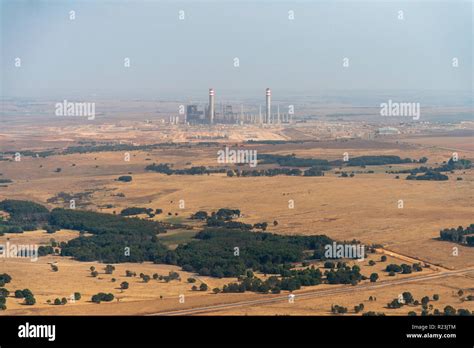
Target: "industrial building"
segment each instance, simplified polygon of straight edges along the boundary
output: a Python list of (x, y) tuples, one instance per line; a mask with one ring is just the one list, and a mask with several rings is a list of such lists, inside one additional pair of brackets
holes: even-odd
[(244, 112), (244, 106), (240, 104), (240, 110), (236, 112), (232, 104), (224, 103), (220, 103), (216, 104), (216, 93), (214, 89), (210, 87), (208, 96), (209, 98), (207, 106), (201, 107), (197, 104), (191, 104), (186, 106), (186, 115), (185, 122), (191, 124), (266, 124), (280, 124), (292, 122), (292, 116), (287, 113), (280, 113), (280, 105), (277, 105), (275, 114), (272, 104), (271, 97), (272, 93), (270, 88), (266, 88), (265, 93), (265, 111), (262, 115), (262, 106), (258, 105), (258, 114), (255, 112), (256, 106), (249, 107), (253, 112), (248, 111)]

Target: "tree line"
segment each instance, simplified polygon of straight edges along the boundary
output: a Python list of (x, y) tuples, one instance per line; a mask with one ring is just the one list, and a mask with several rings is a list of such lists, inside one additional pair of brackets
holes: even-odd
[(464, 229), (461, 225), (457, 228), (447, 228), (440, 231), (440, 239), (444, 241), (449, 241), (467, 245), (473, 247), (474, 245), (474, 223)]

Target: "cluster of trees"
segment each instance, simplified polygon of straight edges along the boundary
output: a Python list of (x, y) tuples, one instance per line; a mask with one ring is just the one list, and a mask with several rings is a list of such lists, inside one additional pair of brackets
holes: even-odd
[(348, 312), (348, 311), (347, 307), (336, 305), (331, 305), (331, 313), (336, 314), (344, 314)]
[[(48, 232), (53, 233), (61, 228), (72, 229), (89, 232), (93, 234), (117, 233), (124, 234), (134, 234), (138, 231), (145, 234), (155, 234), (165, 232), (164, 224), (159, 222), (146, 220), (135, 218), (127, 218), (111, 214), (99, 213), (90, 211), (56, 208), (50, 212), (45, 206), (29, 201), (9, 200), (5, 200), (0, 203), (0, 210), (9, 213), (9, 220), (0, 220), (0, 232), (20, 233), (24, 231), (34, 230), (40, 228), (45, 228)], [(55, 252), (48, 247), (41, 250), (43, 255)]]
[(295, 168), (268, 168), (270, 169), (252, 170), (227, 170), (227, 176), (231, 177), (235, 176), (240, 177), (248, 177), (271, 176), (283, 175), (290, 176), (301, 176), (303, 172), (299, 169)]
[(435, 315), (456, 316), (454, 315), (461, 316), (469, 316), (474, 315), (474, 311), (471, 312), (469, 309), (459, 309), (457, 310), (453, 307), (448, 305), (448, 306), (445, 307), (442, 313), (439, 310), (435, 309), (433, 313)]
[(22, 290), (16, 290), (14, 294), (15, 296), (15, 298), (23, 298), (26, 305), (33, 305), (36, 303), (36, 299), (34, 297), (33, 293), (28, 289), (24, 289)]
[(70, 240), (61, 250), (61, 256), (70, 256), (79, 261), (98, 261), (106, 263), (139, 262), (149, 261), (161, 263), (169, 250), (159, 241), (155, 235), (144, 233), (137, 229), (136, 234), (126, 234), (118, 232), (114, 233), (106, 233), (87, 237), (83, 236)]
[(287, 155), (263, 154), (259, 155), (260, 164), (271, 164), (276, 163), (280, 166), (285, 167), (316, 167), (322, 170), (330, 170), (331, 168), (329, 161), (321, 159), (303, 158), (298, 158), (295, 154)]
[(409, 175), (405, 178), (408, 180), (419, 180), (438, 181), (445, 181), (449, 179), (449, 177), (448, 176), (436, 171), (428, 171), (424, 173), (426, 174), (420, 175)]
[(312, 167), (303, 171), (297, 168), (275, 168), (256, 170), (227, 170), (227, 176), (231, 177), (235, 176), (240, 177), (248, 177), (271, 176), (283, 175), (290, 176), (301, 176), (301, 175), (309, 177), (320, 176), (324, 176), (323, 170), (327, 170), (325, 168), (317, 167)]
[(282, 290), (291, 291), (299, 290), (303, 286), (314, 286), (322, 283), (322, 273), (313, 267), (301, 270), (291, 270), (287, 268), (282, 268), (281, 277), (271, 276), (263, 280), (255, 276), (251, 270), (246, 270), (246, 276), (240, 276), (237, 283), (231, 283), (223, 286), (222, 293), (241, 293), (247, 291), (262, 293), (268, 293), (279, 294)]
[[(122, 152), (129, 151), (147, 151), (162, 148), (180, 148), (191, 147), (191, 143), (174, 143), (170, 142), (166, 143), (160, 143), (140, 145), (126, 144), (107, 143), (103, 144), (98, 144), (92, 141), (89, 145), (71, 146), (59, 153), (64, 154), (86, 153), (103, 152), (118, 151)], [(202, 147), (206, 147), (218, 145), (218, 143), (212, 142), (199, 142), (201, 143), (192, 144), (192, 146)], [(44, 152), (48, 155), (54, 154), (54, 151)], [(36, 151), (31, 155), (36, 157)], [(25, 155), (23, 151), (21, 155)]]
[(354, 285), (358, 284), (362, 280), (366, 278), (360, 274), (360, 267), (356, 265), (352, 267), (345, 265), (339, 268), (330, 270), (325, 272), (327, 283), (332, 284), (350, 284)]
[(152, 208), (136, 207), (130, 207), (122, 210), (120, 213), (121, 216), (130, 216), (142, 214), (146, 214), (150, 217), (153, 217), (155, 214), (153, 209)]
[[(348, 312), (348, 311), (347, 307), (336, 305), (331, 305), (331, 313), (336, 314), (344, 314)], [(363, 303), (359, 303), (361, 304), (354, 306), (354, 312), (357, 313), (362, 312), (365, 307)]]
[[(4, 152), (5, 155), (9, 155), (13, 157), (17, 152), (21, 153), (22, 156), (27, 157), (37, 157), (46, 158), (47, 156), (54, 155), (56, 152), (53, 150), (37, 151), (25, 150), (20, 152), (20, 151), (10, 151)], [(0, 156), (0, 160), (8, 160), (4, 157)]]
[(208, 289), (208, 285), (204, 283), (201, 283), (199, 287), (199, 288), (195, 285), (192, 286), (192, 290), (195, 291), (207, 291)]
[(440, 231), (440, 239), (444, 241), (450, 241), (462, 244), (466, 244), (468, 246), (474, 246), (474, 224), (472, 224), (464, 229), (461, 225), (456, 229), (454, 228), (444, 229)]
[(172, 271), (170, 271), (168, 275), (158, 275), (157, 273), (153, 274), (153, 279), (162, 281), (169, 282), (173, 280), (181, 280), (179, 273)]
[(447, 163), (439, 167), (434, 169), (436, 171), (443, 172), (466, 169), (471, 169), (472, 165), (471, 161), (466, 159), (460, 159), (456, 161), (454, 161), (452, 157)]
[(50, 240), (50, 245), (46, 245), (40, 246), (38, 248), (38, 256), (44, 256), (52, 254), (60, 254), (60, 247), (66, 246), (66, 242), (57, 243), (59, 242), (57, 242), (53, 239)]
[[(410, 292), (403, 292), (401, 296), (402, 297), (397, 298), (393, 300), (389, 303), (387, 305), (388, 308), (400, 308), (404, 305), (422, 306), (423, 310), (428, 311), (428, 310), (433, 308), (432, 304), (428, 307), (429, 301), (430, 303), (430, 298), (427, 296), (422, 297), (420, 301), (416, 300)], [(439, 299), (439, 295), (434, 293), (433, 297), (433, 301), (438, 301)]]
[(321, 170), (321, 167), (312, 167), (304, 171), (303, 175), (306, 176), (310, 177), (319, 176), (324, 176), (324, 172), (322, 168)]
[(0, 232), (9, 233), (20, 233), (24, 231), (31, 231), (37, 229), (38, 225), (48, 222), (49, 212), (47, 208), (39, 204), (30, 201), (12, 200), (4, 200), (0, 202), (0, 210), (9, 213), (9, 219), (5, 220), (0, 220)]
[(422, 271), (422, 267), (420, 263), (416, 263), (411, 266), (407, 264), (403, 264), (399, 265), (395, 264), (388, 264), (385, 270), (386, 272), (390, 272), (388, 273), (393, 276), (396, 273), (409, 274), (413, 272), (413, 271), (418, 272)]
[[(440, 173), (443, 172), (451, 172), (455, 170), (468, 169), (472, 167), (471, 161), (462, 159), (455, 161), (451, 158), (448, 162), (438, 167), (430, 167), (422, 166), (415, 168), (411, 169), (407, 169), (395, 171), (386, 172), (392, 174), (404, 174), (409, 173), (410, 175), (406, 178), (409, 180), (447, 180), (447, 176)], [(418, 179), (417, 174), (421, 173), (425, 173), (425, 174)], [(421, 162), (421, 158), (419, 163), (425, 163), (425, 162)]]
[[(148, 165), (145, 169), (169, 175), (177, 174), (180, 175), (199, 175), (215, 173), (223, 173), (227, 172), (227, 176), (231, 177), (235, 176), (240, 177), (271, 176), (281, 175), (294, 176), (324, 176), (324, 171), (331, 170), (333, 166), (343, 166), (341, 165), (354, 166), (379, 165), (390, 164), (411, 163), (415, 161), (408, 158), (402, 159), (398, 156), (363, 156), (353, 158), (346, 162), (338, 160), (330, 162), (328, 160), (308, 158), (298, 158), (295, 154), (287, 155), (263, 154), (259, 156), (260, 160), (259, 164), (278, 164), (281, 168), (274, 168), (255, 170), (246, 170), (232, 169), (228, 170), (224, 168), (212, 169), (203, 166), (184, 169), (173, 169), (166, 163)], [(297, 168), (310, 168), (303, 171)]]
[(99, 261), (109, 263), (155, 261), (161, 261), (167, 252), (167, 248), (157, 239), (156, 234), (166, 231), (161, 223), (134, 218), (127, 218), (114, 215), (84, 211), (54, 209), (51, 214), (51, 220), (55, 225), (59, 225), (63, 228), (75, 229), (92, 233), (92, 236), (81, 236), (71, 240), (61, 246), (61, 256), (71, 256), (80, 261)]
[(403, 292), (401, 298), (397, 298), (392, 300), (391, 302), (387, 304), (387, 308), (395, 309), (396, 308), (400, 308), (404, 305), (414, 304), (415, 299), (414, 299), (413, 295), (409, 292)]
[[(192, 146), (197, 147), (208, 147), (221, 145), (219, 143), (213, 142), (187, 143), (174, 143), (170, 142), (166, 143), (160, 143), (140, 145), (109, 143), (102, 143), (98, 144), (95, 142), (90, 142), (84, 146), (84, 143), (78, 146), (70, 146), (61, 151), (55, 149), (53, 150), (36, 151), (26, 150), (20, 152), (22, 156), (47, 158), (46, 157), (60, 154), (64, 155), (71, 154), (77, 154), (118, 151), (122, 152), (129, 151), (147, 151), (162, 148), (191, 148)], [(14, 156), (18, 151), (14, 150), (14, 151), (3, 152), (6, 155)], [(0, 161), (4, 160), (7, 161), (8, 159), (2, 155), (0, 155)]]
[(199, 211), (194, 214), (191, 215), (191, 219), (200, 220), (206, 220), (208, 217), (208, 213), (205, 211)]
[(6, 301), (7, 295), (8, 297), (10, 293), (5, 287), (4, 289), (5, 284), (10, 283), (12, 279), (10, 275), (3, 273), (4, 274), (0, 274), (0, 310), (6, 310)]
[[(403, 292), (400, 298), (393, 299), (392, 301), (387, 304), (387, 308), (394, 309), (403, 307), (404, 305), (417, 306), (421, 305), (422, 309), (421, 316), (434, 315), (442, 315), (451, 316), (458, 315), (462, 316), (469, 315), (474, 315), (474, 312), (471, 313), (468, 309), (459, 309), (457, 310), (451, 306), (446, 306), (442, 312), (438, 309), (434, 309), (433, 305), (428, 303), (432, 300), (427, 296), (422, 297), (420, 301), (416, 300), (410, 292)], [(438, 301), (440, 296), (436, 293), (433, 297), (433, 301)], [(411, 311), (407, 314), (410, 316), (416, 316), (416, 312)], [(432, 315), (429, 311), (433, 310)], [(462, 291), (459, 292), (462, 293)]]
[(308, 141), (302, 140), (249, 140), (245, 142), (251, 144), (266, 144), (270, 145), (287, 144), (299, 144), (307, 142)]
[(433, 169), (430, 168), (425, 166), (421, 166), (416, 168), (411, 169), (407, 169), (392, 171), (386, 171), (386, 173), (391, 174), (408, 174), (415, 175), (421, 173), (425, 173)]
[(110, 293), (103, 293), (101, 292), (92, 296), (91, 301), (95, 303), (106, 302), (108, 302), (113, 301), (114, 297), (114, 295)]
[(338, 268), (325, 271), (323, 275), (319, 269), (315, 269), (313, 265), (309, 268), (294, 270), (291, 266), (281, 267), (278, 271), (279, 277), (274, 275), (263, 280), (254, 276), (253, 271), (247, 270), (245, 277), (239, 276), (239, 283), (231, 283), (223, 287), (222, 292), (242, 292), (249, 291), (261, 293), (266, 293), (270, 292), (276, 294), (283, 290), (292, 291), (298, 290), (303, 286), (311, 286), (318, 285), (322, 283), (335, 284), (351, 284), (356, 285), (360, 280), (367, 279), (360, 274), (360, 268), (356, 265), (351, 268), (345, 264)]
[(218, 277), (238, 276), (244, 274), (247, 269), (259, 270), (265, 273), (279, 273), (283, 265), (302, 261), (305, 255), (304, 251), (317, 249), (324, 250), (324, 245), (332, 243), (332, 240), (325, 236), (284, 236), (261, 232), (253, 232), (249, 230), (216, 228), (208, 228), (195, 235), (196, 241), (192, 241), (187, 244), (178, 246), (175, 251), (176, 255), (176, 262), (187, 271)]
[(226, 173), (226, 168), (211, 169), (204, 166), (200, 166), (183, 169), (172, 169), (168, 164), (164, 163), (159, 164), (153, 163), (153, 164), (146, 166), (145, 169), (146, 170), (152, 171), (169, 175), (200, 175), (218, 173)]
[(253, 225), (240, 222), (232, 221), (232, 219), (240, 217), (240, 210), (236, 209), (231, 209), (221, 208), (216, 212), (212, 212), (210, 216), (206, 211), (199, 211), (192, 215), (190, 219), (201, 220), (206, 220), (206, 227), (216, 227), (228, 229), (238, 229), (249, 230), (253, 228), (258, 229), (265, 231), (269, 224), (265, 222), (261, 223), (257, 223)]
[(63, 305), (67, 304), (68, 300), (64, 297), (62, 299), (58, 298), (55, 299), (53, 303), (55, 305)]
[(412, 163), (417, 161), (412, 159), (408, 158), (403, 159), (398, 156), (392, 155), (378, 155), (376, 156), (363, 156), (351, 158), (345, 162), (339, 160), (330, 162), (335, 165), (340, 165), (345, 163), (348, 166), (361, 166), (363, 167), (369, 165), (384, 165), (395, 164)]
[(61, 228), (85, 231), (94, 234), (106, 234), (110, 233), (117, 234), (132, 235), (137, 233), (150, 235), (165, 232), (164, 225), (159, 222), (134, 218), (127, 218), (111, 214), (102, 213), (87, 211), (56, 208), (51, 211), (49, 220), (50, 224)]
[[(198, 175), (216, 173), (226, 173), (230, 177), (246, 177), (269, 176), (283, 175), (292, 176), (324, 176), (324, 172), (330, 170), (335, 166), (358, 166), (396, 164), (417, 162), (409, 158), (402, 159), (398, 156), (385, 155), (379, 156), (365, 156), (355, 157), (346, 161), (339, 160), (331, 161), (322, 159), (308, 158), (298, 158), (295, 154), (287, 155), (261, 154), (259, 157), (259, 164), (278, 164), (279, 168), (271, 168), (256, 170), (250, 170), (230, 169), (222, 168), (212, 169), (204, 167), (193, 167), (186, 169), (173, 169), (166, 163), (148, 165), (145, 169), (169, 175), (175, 174), (188, 175)], [(304, 170), (298, 168), (309, 168)]]

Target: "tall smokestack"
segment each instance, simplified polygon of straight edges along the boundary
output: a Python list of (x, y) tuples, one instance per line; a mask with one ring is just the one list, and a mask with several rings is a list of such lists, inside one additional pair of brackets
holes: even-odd
[(215, 93), (213, 88), (210, 88), (209, 91), (209, 110), (208, 108), (209, 116), (208, 114), (210, 124), (213, 124), (214, 120), (214, 116), (215, 112), (214, 111), (215, 97)]
[(270, 88), (267, 88), (266, 91), (266, 121), (269, 125), (271, 122), (271, 92)]

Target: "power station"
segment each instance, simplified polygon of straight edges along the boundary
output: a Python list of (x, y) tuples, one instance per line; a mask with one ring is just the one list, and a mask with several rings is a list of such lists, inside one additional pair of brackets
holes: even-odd
[(267, 124), (271, 124), (272, 123), (271, 114), (271, 92), (270, 88), (267, 88), (266, 91), (266, 122)]
[[(208, 104), (204, 108), (197, 104), (190, 104), (186, 106), (185, 122), (191, 124), (207, 124), (211, 125), (216, 124), (259, 124), (263, 125), (292, 123), (292, 118), (290, 113), (280, 113), (280, 105), (277, 103), (276, 114), (272, 108), (272, 99), (271, 101), (272, 92), (270, 88), (266, 88), (265, 93), (265, 111), (262, 115), (262, 105), (255, 105), (249, 106), (247, 112), (242, 104), (237, 108), (234, 108), (233, 105), (226, 103), (220, 103), (216, 105), (216, 93), (213, 88), (209, 88), (208, 99)], [(239, 113), (233, 111), (240, 109)]]
[(214, 123), (215, 107), (215, 92), (213, 88), (210, 88), (209, 91), (209, 99), (208, 114), (209, 124), (213, 124)]

